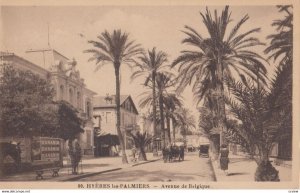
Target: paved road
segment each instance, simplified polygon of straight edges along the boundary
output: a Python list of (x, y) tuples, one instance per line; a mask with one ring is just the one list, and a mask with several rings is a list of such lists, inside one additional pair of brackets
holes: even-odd
[(209, 181), (215, 181), (214, 174), (210, 162), (209, 158), (199, 158), (197, 153), (189, 153), (185, 155), (185, 160), (181, 162), (165, 163), (162, 160), (137, 166), (123, 169), (118, 171), (92, 176), (79, 180), (82, 181), (127, 181), (125, 182), (134, 181), (202, 181), (200, 182)]

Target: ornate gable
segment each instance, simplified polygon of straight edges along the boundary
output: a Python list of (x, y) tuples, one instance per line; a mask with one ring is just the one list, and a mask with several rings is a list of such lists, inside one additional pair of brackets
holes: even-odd
[(123, 102), (121, 105), (121, 107), (128, 111), (138, 115), (138, 112), (136, 107), (131, 97), (132, 96), (128, 96)]

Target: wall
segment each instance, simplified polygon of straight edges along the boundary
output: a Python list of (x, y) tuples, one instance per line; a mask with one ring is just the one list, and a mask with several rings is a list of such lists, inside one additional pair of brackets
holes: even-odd
[(101, 131), (104, 133), (109, 133), (115, 135), (117, 135), (116, 122), (116, 112), (114, 108), (96, 108), (98, 109), (94, 109), (93, 114), (94, 117), (100, 115), (101, 117)]

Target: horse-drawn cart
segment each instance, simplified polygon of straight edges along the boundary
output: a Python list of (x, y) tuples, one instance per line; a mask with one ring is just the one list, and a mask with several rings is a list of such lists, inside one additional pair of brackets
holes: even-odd
[(173, 145), (168, 146), (163, 149), (162, 151), (163, 155), (163, 159), (165, 163), (168, 162), (172, 162), (176, 160), (181, 161), (185, 160), (184, 159), (184, 146), (182, 145), (173, 144)]
[(199, 157), (209, 157), (209, 144), (200, 144), (199, 147)]

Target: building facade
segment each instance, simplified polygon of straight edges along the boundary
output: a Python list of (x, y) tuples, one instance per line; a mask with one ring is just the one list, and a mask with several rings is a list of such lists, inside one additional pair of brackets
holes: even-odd
[[(95, 144), (97, 153), (95, 153), (99, 156), (112, 156), (118, 154), (119, 148), (118, 142), (114, 143), (115, 144), (109, 143), (104, 143), (107, 141), (118, 140), (117, 135), (118, 137), (116, 124), (117, 122), (117, 116), (115, 99), (115, 95), (110, 96), (108, 95), (106, 96), (97, 96), (93, 98), (93, 102), (94, 106), (93, 109), (93, 113), (95, 128), (98, 132), (97, 137), (103, 139), (98, 141), (101, 144)], [(130, 95), (121, 95), (120, 98), (120, 125), (122, 134), (124, 138), (125, 146), (126, 149), (132, 149), (132, 144), (130, 140), (127, 135), (127, 131), (138, 130), (139, 126), (137, 125), (138, 119), (138, 112), (134, 103)]]
[(84, 83), (84, 79), (80, 77), (80, 72), (76, 68), (76, 61), (67, 58), (57, 51), (49, 48), (50, 49), (36, 50), (30, 50), (26, 52), (26, 59), (16, 55), (13, 53), (1, 52), (1, 63), (9, 64), (15, 68), (21, 70), (28, 70), (38, 75), (42, 78), (50, 80), (55, 90), (55, 94), (54, 101), (65, 100), (78, 110), (80, 117), (85, 120), (84, 133), (79, 134), (78, 138), (80, 143), (83, 150), (83, 153), (89, 155), (93, 154), (94, 134), (93, 122), (92, 115), (93, 97), (96, 93), (88, 89)]

